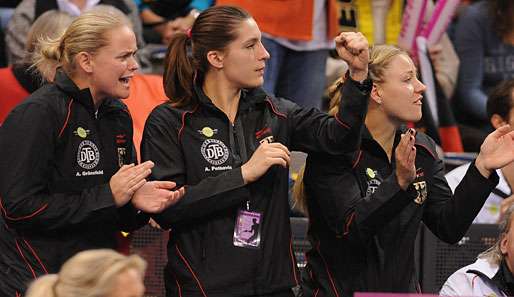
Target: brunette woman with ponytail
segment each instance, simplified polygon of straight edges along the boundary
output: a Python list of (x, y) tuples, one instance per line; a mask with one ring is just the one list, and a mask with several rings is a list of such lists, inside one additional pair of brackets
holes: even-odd
[(143, 159), (155, 161), (152, 178), (160, 180), (172, 180), (187, 188), (182, 200), (154, 217), (161, 227), (171, 230), (168, 248), (168, 262), (165, 278), (168, 296), (293, 296), (291, 289), (299, 285), (300, 279), (291, 245), (288, 197), (288, 168), (290, 160), (289, 150), (335, 154), (356, 149), (371, 86), (367, 81), (368, 43), (361, 33), (345, 32), (336, 38), (338, 53), (349, 64), (350, 72), (344, 86), (345, 96), (341, 102), (341, 112), (332, 117), (313, 109), (305, 109), (285, 99), (271, 97), (262, 90), (264, 66), (269, 55), (261, 42), (261, 33), (254, 19), (242, 9), (225, 6), (216, 6), (206, 10), (198, 16), (189, 34), (177, 34), (169, 46), (165, 67), (164, 83), (169, 102), (157, 107), (147, 119), (141, 150)]

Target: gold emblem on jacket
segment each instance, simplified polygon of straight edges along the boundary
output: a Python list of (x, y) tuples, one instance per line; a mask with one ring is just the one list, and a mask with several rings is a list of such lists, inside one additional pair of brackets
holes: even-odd
[(420, 205), (423, 204), (427, 197), (427, 188), (426, 181), (421, 181), (417, 182), (414, 182), (413, 185), (417, 193), (417, 197), (414, 200), (414, 202)]

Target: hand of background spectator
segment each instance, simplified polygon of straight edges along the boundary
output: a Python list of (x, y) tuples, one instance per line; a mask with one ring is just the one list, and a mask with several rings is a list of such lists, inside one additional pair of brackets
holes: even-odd
[(366, 79), (368, 74), (369, 50), (369, 45), (365, 36), (359, 32), (341, 32), (335, 39), (337, 53), (348, 65), (352, 79), (358, 81), (362, 81)]
[(162, 26), (164, 26), (161, 32), (162, 42), (163, 44), (168, 45), (171, 40), (172, 37), (177, 33), (181, 32), (185, 32), (187, 30), (182, 29), (179, 22), (176, 22), (176, 18), (175, 20), (171, 20), (167, 22), (167, 23)]
[(186, 16), (176, 18), (170, 21), (166, 24), (166, 28), (163, 33), (162, 36), (162, 40), (163, 44), (169, 44), (170, 41), (174, 34), (178, 32), (185, 32), (192, 27), (193, 24), (195, 20), (194, 14), (191, 13)]
[(395, 150), (396, 170), (396, 175), (398, 183), (404, 192), (414, 180), (416, 176), (416, 169), (415, 165), (416, 153), (416, 149), (414, 145), (415, 141), (415, 130), (411, 128), (406, 133), (401, 135), (401, 139)]
[(154, 162), (148, 161), (138, 165), (131, 164), (127, 165), (123, 165), (110, 179), (109, 183), (116, 207), (120, 207), (126, 204), (132, 197), (135, 192), (142, 186), (146, 183), (145, 178), (151, 174), (151, 169), (154, 165)]
[(488, 135), (480, 147), (480, 151), (475, 161), (475, 165), (480, 172), (484, 177), (488, 178), (493, 170), (501, 168), (514, 161), (514, 132), (509, 125), (504, 125)]
[(136, 191), (133, 196), (131, 202), (136, 208), (148, 213), (160, 213), (168, 207), (176, 203), (184, 196), (185, 192), (184, 186), (177, 190), (173, 190), (176, 186), (175, 182), (165, 181), (150, 181), (152, 182), (147, 182)]
[(443, 47), (443, 46), (439, 43), (428, 48), (428, 51), (429, 55), (434, 67), (434, 70), (436, 73), (441, 66), (442, 61), (443, 63), (444, 56), (442, 55)]

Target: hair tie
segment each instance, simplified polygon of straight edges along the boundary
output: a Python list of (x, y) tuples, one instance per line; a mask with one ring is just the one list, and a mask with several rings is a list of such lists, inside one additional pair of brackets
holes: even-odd
[(192, 37), (192, 32), (191, 28), (190, 28), (186, 30), (186, 34), (189, 39), (193, 38)]

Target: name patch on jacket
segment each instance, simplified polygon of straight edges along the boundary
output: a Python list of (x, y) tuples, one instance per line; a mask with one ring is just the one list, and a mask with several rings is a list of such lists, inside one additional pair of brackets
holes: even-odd
[(100, 158), (100, 153), (98, 148), (95, 143), (89, 140), (84, 140), (79, 143), (77, 154), (77, 163), (80, 167), (89, 171), (76, 172), (76, 176), (103, 175), (103, 170), (93, 170), (99, 164)]
[(203, 157), (208, 163), (213, 165), (209, 167), (205, 167), (204, 172), (216, 171), (220, 171), (229, 170), (233, 167), (229, 165), (225, 166), (221, 166), (228, 160), (230, 154), (227, 147), (221, 140), (209, 138), (204, 141), (201, 146), (200, 150)]

